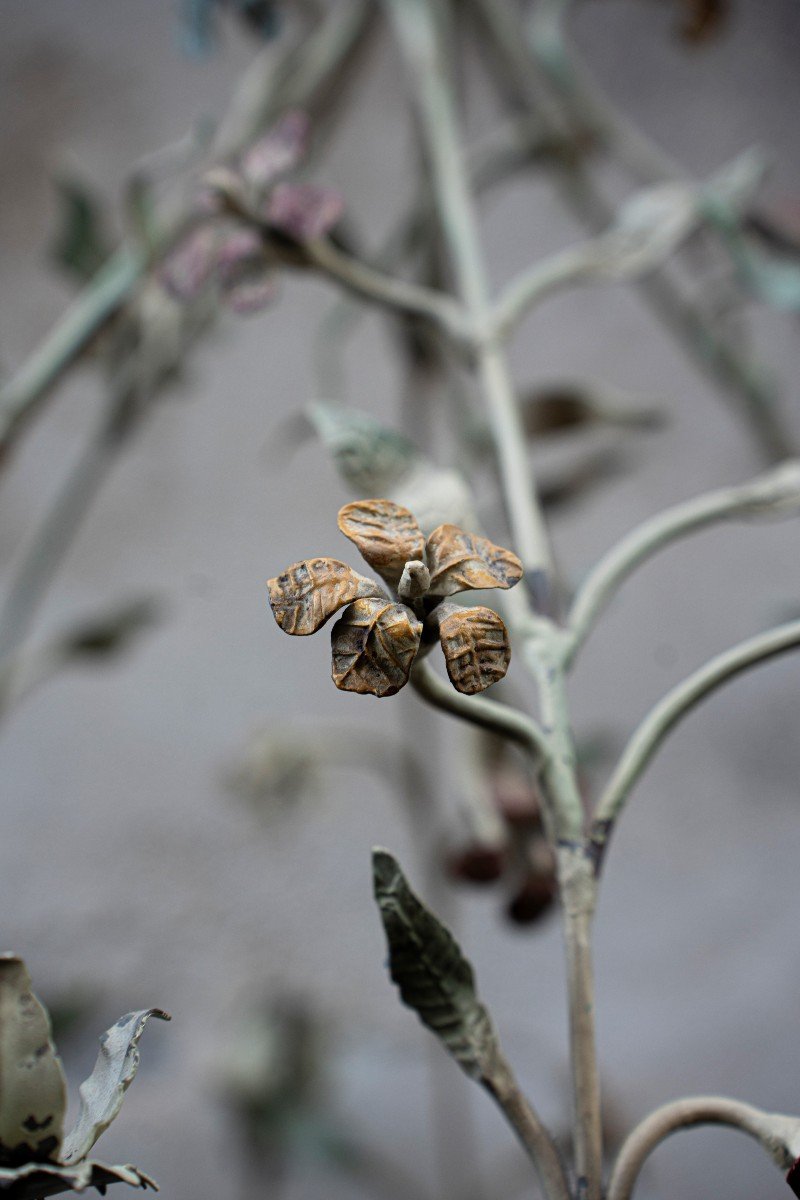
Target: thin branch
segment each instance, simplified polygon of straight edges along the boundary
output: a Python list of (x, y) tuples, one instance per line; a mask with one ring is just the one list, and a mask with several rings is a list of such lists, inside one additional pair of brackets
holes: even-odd
[(498, 1105), (529, 1155), (537, 1166), (544, 1191), (549, 1200), (570, 1200), (570, 1193), (563, 1168), (551, 1137), (542, 1123), (541, 1119), (521, 1090), (508, 1063), (503, 1059), (499, 1070), (494, 1077), (482, 1081), (482, 1085)]
[(395, 311), (431, 320), (453, 340), (471, 345), (473, 341), (469, 319), (465, 310), (447, 294), (390, 276), (341, 251), (329, 240), (321, 239), (304, 245), (304, 259), (322, 274), (330, 278), (354, 294)]
[[(55, 385), (76, 362), (113, 315), (127, 302), (153, 262), (170, 248), (194, 217), (182, 211), (172, 212), (148, 253), (141, 247), (123, 246), (111, 257), (54, 326), (15, 375), (0, 388), (0, 456), (5, 457), (30, 420), (37, 415)], [(317, 99), (326, 96), (341, 67), (355, 49), (371, 18), (369, 0), (352, 0), (349, 5), (336, 7), (325, 21), (290, 52), (283, 67), (274, 63), (271, 50), (259, 57), (232, 98), (216, 142), (216, 156), (240, 150), (282, 106), (301, 103), (312, 110)]]
[(4, 456), (25, 426), (38, 412), (52, 388), (66, 370), (73, 365), (110, 318), (125, 301), (141, 277), (147, 265), (147, 255), (143, 252), (124, 247), (113, 255), (61, 318), (19, 371), (0, 390), (0, 452)]
[(794, 514), (800, 507), (800, 460), (791, 460), (743, 485), (716, 490), (665, 510), (634, 529), (604, 555), (590, 573), (578, 591), (568, 618), (568, 646), (566, 662), (571, 663), (599, 617), (622, 585), (638, 566), (678, 539), (722, 521)]
[[(701, 306), (686, 298), (665, 273), (657, 272), (637, 284), (655, 314), (669, 327), (689, 357), (737, 402), (769, 461), (777, 461), (794, 453), (793, 439), (778, 409), (774, 383), (760, 363), (751, 361), (731, 339), (718, 335)], [(538, 121), (543, 135), (566, 143), (588, 133), (565, 114), (563, 105), (554, 100), (549, 79), (544, 87), (540, 65), (527, 47), (523, 25), (510, 7), (491, 0), (469, 0), (487, 35), (488, 60), (493, 68), (499, 89), (521, 109)], [(593, 180), (582, 155), (553, 156), (555, 178), (565, 204), (592, 230), (602, 229), (613, 218), (613, 211)]]
[(461, 694), (437, 675), (428, 661), (420, 660), (413, 665), (410, 680), (415, 690), (425, 701), (449, 715), (495, 733), (519, 745), (529, 753), (535, 765), (540, 766), (545, 762), (549, 753), (544, 733), (535, 721), (516, 709), (502, 703), (482, 697), (472, 697)]
[(735, 1129), (757, 1140), (781, 1170), (787, 1170), (800, 1153), (800, 1121), (796, 1118), (767, 1113), (745, 1103), (719, 1096), (700, 1096), (680, 1099), (658, 1108), (633, 1129), (621, 1147), (612, 1174), (607, 1193), (607, 1200), (630, 1200), (642, 1166), (654, 1149), (673, 1132), (704, 1125), (721, 1125)]
[(429, 160), (437, 211), (454, 272), (457, 290), (471, 317), (480, 340), (475, 352), (477, 372), (487, 401), (487, 414), (500, 464), (505, 504), (515, 546), (534, 587), (552, 572), (552, 560), (547, 533), (541, 511), (535, 499), (535, 488), (509, 368), (501, 349), (489, 338), (490, 318), (488, 287), (479, 245), (478, 230), (457, 131), (457, 124), (447, 83), (449, 71), (437, 44), (434, 20), (424, 0), (387, 0), (414, 83), (414, 100), (418, 108), (425, 151)]
[(755, 636), (713, 659), (675, 687), (646, 716), (629, 740), (616, 768), (599, 801), (594, 814), (590, 836), (599, 863), (615, 823), (631, 791), (672, 728), (711, 692), (751, 667), (778, 655), (800, 647), (800, 620), (795, 620)]

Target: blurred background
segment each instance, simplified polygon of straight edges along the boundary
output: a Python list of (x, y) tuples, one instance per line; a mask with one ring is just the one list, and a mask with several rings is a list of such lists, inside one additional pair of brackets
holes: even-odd
[[(411, 739), (431, 775), (429, 835), (440, 858), (453, 843), (464, 780), (463, 738), (410, 694), (386, 703), (339, 693), (330, 685), (327, 638), (285, 639), (266, 607), (265, 580), (299, 558), (325, 553), (357, 563), (336, 530), (336, 510), (350, 497), (325, 449), (313, 438), (288, 452), (287, 421), (321, 392), (310, 355), (314, 333), (336, 293), (328, 283), (286, 274), (278, 302), (253, 318), (224, 317), (198, 346), (108, 473), (34, 620), (32, 642), (137, 596), (159, 597), (160, 616), (119, 659), (70, 666), (8, 713), (0, 731), (3, 787), (0, 887), (3, 947), (25, 955), (39, 995), (64, 1017), (64, 1064), (74, 1085), (92, 1068), (98, 1034), (126, 1010), (160, 1004), (175, 1019), (144, 1034), (141, 1074), (99, 1150), (105, 1161), (137, 1163), (177, 1200), (276, 1194), (289, 1198), (429, 1196), (497, 1200), (529, 1190), (525, 1163), (488, 1099), (468, 1083), (399, 1002), (386, 976), (384, 938), (371, 897), (369, 847), (388, 845), (424, 894), (427, 867), (412, 841), (394, 773), (335, 767), (274, 805), (249, 803), (229, 784), (254, 733), (335, 739), (353, 749)], [(776, 1111), (800, 1109), (799, 660), (790, 654), (735, 682), (676, 731), (635, 793), (609, 855), (597, 921), (598, 1037), (612, 1139), (655, 1105), (682, 1093), (722, 1091)], [(111, 233), (121, 235), (120, 196), (135, 162), (184, 136), (199, 117), (218, 118), (259, 48), (235, 21), (223, 20), (211, 53), (189, 55), (172, 0), (73, 0), (68, 4), (5, 0), (0, 11), (0, 365), (10, 374), (38, 344), (75, 293), (50, 254), (64, 215), (57, 181), (83, 181), (106, 202)], [(666, 412), (664, 427), (633, 435), (601, 430), (598, 446), (622, 455), (609, 476), (552, 515), (558, 560), (573, 582), (629, 527), (669, 504), (758, 473), (764, 456), (717, 386), (695, 368), (631, 286), (572, 290), (527, 319), (512, 353), (520, 388), (589, 379)], [(755, 143), (771, 156), (763, 203), (800, 237), (799, 10), (795, 0), (737, 4), (714, 38), (689, 46), (675, 35), (677, 5), (602, 0), (581, 7), (572, 27), (585, 61), (625, 113), (700, 178)], [(581, 738), (616, 748), (658, 696), (714, 653), (800, 610), (800, 536), (794, 522), (716, 527), (661, 554), (626, 585), (583, 654), (571, 691)], [(510, 924), (503, 882), (488, 888), (436, 885), (521, 1078), (549, 1123), (567, 1129), (566, 1000), (556, 919)], [(417, 161), (401, 65), (384, 32), (378, 31), (313, 176), (345, 193), (348, 215), (367, 250), (377, 248), (413, 194)], [(90, 436), (104, 400), (96, 373), (74, 370), (19, 444), (1, 482), (0, 567), (7, 588)], [(236, 1128), (229, 1086), (246, 1015), (276, 997), (300, 1024), (293, 1034), (320, 1070), (320, 1086), (284, 1151), (260, 1166)], [(783, 1197), (786, 1184), (747, 1140), (721, 1131), (690, 1133), (658, 1150), (642, 1183), (643, 1197)], [(519, 174), (482, 203), (483, 230), (494, 282), (584, 234), (547, 174)], [(382, 316), (367, 315), (347, 350), (346, 402), (413, 436), (439, 427), (404, 397), (396, 341)], [(799, 443), (797, 316), (746, 302), (753, 349), (781, 384), (781, 417)], [(461, 81), (471, 135), (497, 124), (498, 104), (480, 55), (470, 49)], [(568, 435), (548, 443), (545, 475), (576, 459)], [(484, 479), (482, 511), (491, 536), (505, 538), (500, 511)], [(446, 429), (431, 450), (448, 463)], [(512, 664), (509, 679), (525, 689), (525, 674)]]

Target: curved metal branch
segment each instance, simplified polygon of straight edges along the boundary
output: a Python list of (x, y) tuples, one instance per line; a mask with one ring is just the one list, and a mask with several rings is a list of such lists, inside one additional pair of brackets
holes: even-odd
[(605, 554), (590, 573), (578, 591), (568, 618), (569, 634), (566, 662), (570, 663), (613, 596), (636, 568), (659, 551), (684, 536), (721, 521), (753, 517), (791, 515), (800, 509), (800, 460), (789, 461), (741, 486), (719, 489), (670, 508), (648, 520), (633, 530)]
[(715, 689), (749, 668), (787, 651), (800, 648), (800, 620), (795, 620), (747, 640), (713, 659), (672, 689), (647, 715), (631, 737), (595, 810), (590, 836), (599, 863), (615, 823), (632, 789), (668, 734), (678, 721)]
[(780, 1169), (787, 1170), (800, 1153), (800, 1119), (767, 1113), (745, 1103), (719, 1096), (700, 1096), (679, 1099), (657, 1109), (634, 1128), (621, 1147), (612, 1174), (607, 1193), (607, 1200), (630, 1200), (642, 1166), (654, 1149), (669, 1135), (680, 1130), (701, 1125), (722, 1125), (741, 1131), (759, 1142)]
[(541, 765), (547, 759), (549, 752), (544, 733), (535, 721), (516, 709), (500, 702), (476, 696), (470, 697), (461, 694), (439, 677), (427, 661), (421, 660), (414, 663), (410, 679), (415, 691), (430, 704), (448, 714), (495, 733), (518, 744), (530, 754), (535, 763)]

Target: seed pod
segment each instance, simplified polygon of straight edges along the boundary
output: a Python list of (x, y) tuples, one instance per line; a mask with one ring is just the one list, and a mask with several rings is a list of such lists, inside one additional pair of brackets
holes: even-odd
[(555, 877), (542, 876), (534, 874), (526, 877), (516, 894), (509, 903), (506, 910), (506, 915), (511, 922), (518, 925), (526, 925), (534, 923), (543, 917), (551, 907), (557, 894), (557, 887)]
[(495, 882), (501, 877), (506, 863), (506, 856), (502, 847), (485, 843), (472, 842), (455, 851), (448, 853), (445, 858), (445, 867), (450, 877), (457, 881), (481, 885)]

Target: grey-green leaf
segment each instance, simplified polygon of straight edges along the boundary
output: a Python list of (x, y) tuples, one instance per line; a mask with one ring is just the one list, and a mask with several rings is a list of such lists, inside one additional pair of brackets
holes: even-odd
[(388, 851), (378, 848), (373, 851), (374, 892), (388, 942), (390, 972), (404, 1003), (415, 1011), (424, 1025), (437, 1036), (467, 1074), (482, 1082), (496, 1080), (504, 1067), (497, 1036), (487, 1011), (477, 996), (472, 968), (451, 933), (412, 891), (398, 862)]
[(0, 1167), (30, 1161), (56, 1161), (61, 1147), (66, 1100), (66, 1087), (63, 1072), (52, 1042), (49, 1016), (31, 990), (31, 980), (25, 963), (12, 953), (0, 956)]
[(169, 1021), (169, 1015), (158, 1009), (148, 1009), (126, 1014), (100, 1038), (100, 1049), (92, 1075), (79, 1087), (80, 1107), (76, 1124), (64, 1140), (62, 1162), (69, 1164), (81, 1161), (120, 1111), (125, 1092), (136, 1074), (139, 1063), (138, 1043), (147, 1020), (152, 1016)]

